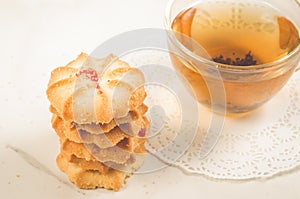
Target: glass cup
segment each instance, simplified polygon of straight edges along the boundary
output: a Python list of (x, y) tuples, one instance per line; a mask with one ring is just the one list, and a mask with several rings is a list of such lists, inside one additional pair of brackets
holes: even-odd
[[(299, 69), (300, 51), (300, 40), (299, 36), (300, 24), (300, 4), (298, 0), (249, 0), (244, 1), (234, 0), (191, 0), (187, 1), (177, 0), (171, 0), (166, 9), (165, 21), (168, 37), (168, 43), (170, 52), (170, 56), (174, 67), (183, 79), (184, 84), (188, 84), (192, 89), (198, 101), (201, 104), (209, 108), (216, 107), (213, 111), (218, 112), (225, 109), (227, 115), (242, 115), (250, 112), (256, 109), (272, 98), (286, 83), (293, 73)], [(238, 63), (229, 62), (225, 55), (223, 56), (224, 51), (215, 49), (221, 49), (227, 46), (233, 47), (241, 44), (245, 50), (245, 59), (250, 59), (247, 66)], [(265, 34), (266, 38), (271, 40), (269, 44), (260, 43), (260, 40), (255, 40), (255, 34), (261, 34)], [(289, 48), (289, 51), (280, 52), (278, 58), (271, 57), (276, 51), (276, 45), (284, 49)], [(227, 41), (222, 41), (222, 36), (230, 36), (232, 29), (238, 29), (236, 35)], [(180, 25), (180, 32), (174, 29), (174, 20), (185, 20)], [(259, 57), (259, 62), (257, 63), (251, 61), (252, 52), (254, 56)], [(249, 17), (247, 12), (254, 12), (254, 18), (248, 21), (247, 17)], [(274, 9), (278, 11), (276, 21), (272, 12), (268, 14)], [(197, 5), (200, 10), (202, 4), (205, 8), (200, 12), (194, 9)], [(292, 34), (294, 38), (289, 37), (283, 38), (283, 34)], [(231, 61), (238, 61), (242, 58), (231, 58)], [(195, 17), (198, 21), (191, 20), (190, 17)], [(227, 21), (228, 13), (232, 13)], [(262, 24), (261, 19), (267, 21)], [(179, 13), (185, 14), (178, 17)], [(226, 13), (223, 18), (222, 12)], [(237, 52), (232, 52), (232, 56)], [(280, 23), (284, 23), (283, 27)], [(214, 44), (214, 48), (210, 47)], [(190, 30), (194, 28), (193, 32)]]

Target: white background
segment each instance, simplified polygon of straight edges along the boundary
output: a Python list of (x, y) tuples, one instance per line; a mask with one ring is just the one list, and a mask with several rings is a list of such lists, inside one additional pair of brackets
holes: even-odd
[(167, 0), (107, 0), (81, 1), (77, 0), (27, 1), (8, 1), (0, 0), (0, 58), (1, 62), (0, 83), (0, 198), (10, 199), (17, 198), (73, 198), (174, 198), (247, 199), (261, 198), (280, 199), (284, 198), (295, 199), (300, 199), (300, 170), (295, 170), (270, 179), (259, 179), (250, 181), (232, 182), (208, 179), (203, 176), (188, 175), (176, 168), (168, 168), (154, 173), (132, 176), (124, 188), (117, 192), (102, 190), (82, 191), (58, 181), (56, 178), (33, 167), (7, 146), (11, 146), (19, 148), (32, 156), (48, 168), (54, 174), (68, 182), (66, 176), (58, 170), (55, 164), (55, 159), (59, 149), (59, 140), (51, 128), (50, 121), (51, 116), (48, 110), (48, 103), (45, 92), (51, 70), (72, 60), (81, 52), (90, 53), (100, 44), (111, 37), (123, 32), (139, 28), (152, 27), (163, 28), (163, 15)]

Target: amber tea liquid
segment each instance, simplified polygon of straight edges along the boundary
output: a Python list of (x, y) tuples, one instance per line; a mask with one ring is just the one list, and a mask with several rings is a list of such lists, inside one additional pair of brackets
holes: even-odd
[[(248, 67), (251, 65), (263, 64), (275, 61), (287, 55), (297, 47), (300, 43), (299, 34), (296, 27), (292, 22), (276, 9), (269, 5), (260, 1), (251, 0), (239, 1), (216, 1), (202, 1), (183, 11), (176, 16), (172, 24), (172, 30), (183, 34), (202, 46), (209, 55), (210, 59), (220, 63)], [(220, 71), (225, 88), (226, 96), (226, 108), (229, 113), (240, 113), (247, 112), (254, 109), (272, 97), (285, 83), (293, 72), (297, 64), (296, 62), (290, 64), (286, 67), (279, 69), (269, 70), (268, 72), (256, 73), (229, 73)], [(171, 56), (174, 66), (185, 78), (193, 88), (200, 103), (211, 106), (211, 96), (207, 84), (218, 86), (216, 80), (208, 75), (203, 75), (207, 72), (201, 63), (193, 63), (198, 67), (198, 71), (204, 70), (199, 74), (193, 67), (182, 62), (174, 56)], [(177, 35), (177, 39), (191, 52), (198, 54), (198, 49), (183, 37)]]

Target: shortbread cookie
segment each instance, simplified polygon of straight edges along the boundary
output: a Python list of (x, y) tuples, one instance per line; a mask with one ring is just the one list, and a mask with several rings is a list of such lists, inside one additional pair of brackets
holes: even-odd
[[(140, 105), (137, 109), (130, 111), (128, 115), (124, 117), (120, 118), (115, 118), (108, 123), (99, 124), (94, 123), (88, 124), (77, 124), (73, 122), (65, 121), (64, 119), (64, 124), (67, 129), (72, 129), (75, 125), (77, 129), (81, 129), (89, 132), (93, 134), (100, 134), (109, 132), (111, 130), (118, 125), (126, 123), (130, 123), (137, 120), (142, 118), (145, 113), (147, 112), (148, 108), (145, 104)], [(50, 106), (50, 110), (54, 115), (59, 117), (63, 120), (59, 114), (53, 106)], [(149, 123), (150, 122), (145, 122), (144, 121), (145, 125)], [(52, 121), (55, 119), (57, 118), (53, 118)]]
[[(98, 171), (101, 173), (107, 173), (111, 168), (114, 169), (121, 171), (132, 172), (137, 168), (140, 166), (136, 161), (136, 159), (133, 155), (126, 163), (122, 164), (118, 164), (113, 162), (104, 162), (104, 163), (97, 161), (88, 161), (82, 158), (80, 158), (76, 157), (73, 153), (72, 155), (65, 153), (63, 151), (59, 154), (61, 155), (68, 160), (68, 162), (77, 164), (79, 166), (85, 170), (93, 170)], [(143, 155), (139, 155), (138, 157), (139, 159), (143, 158)]]
[(92, 58), (83, 53), (78, 56), (78, 58), (64, 67), (60, 67), (54, 70), (51, 75), (47, 90), (47, 95), (51, 104), (63, 119), (67, 121), (73, 121), (79, 124), (94, 123), (108, 123), (114, 118), (118, 118), (126, 116), (129, 111), (134, 109), (142, 104), (146, 96), (146, 93), (143, 86), (144, 82), (144, 77), (140, 70), (131, 67), (126, 63), (113, 56), (101, 59)]
[(79, 158), (72, 154), (72, 155), (62, 152), (57, 156), (60, 156), (68, 161), (68, 162), (76, 164), (80, 167), (84, 169), (85, 170), (89, 170), (98, 171), (98, 172), (103, 174), (108, 172), (111, 168), (106, 165), (105, 164), (98, 161), (86, 161), (85, 159)]
[(125, 138), (128, 138), (128, 135), (123, 132), (119, 127), (116, 127), (108, 133), (98, 135), (94, 135), (87, 132), (83, 130), (77, 129), (75, 128), (77, 127), (72, 127), (71, 129), (67, 129), (64, 125), (64, 121), (62, 119), (55, 115), (53, 115), (52, 124), (53, 128), (57, 133), (59, 137), (65, 137), (69, 139), (71, 141), (78, 143), (83, 143), (90, 144), (95, 143), (98, 147), (103, 148), (108, 148), (114, 146), (118, 143)]
[(90, 170), (86, 170), (81, 167), (77, 164), (68, 162), (68, 160), (61, 155), (60, 154), (57, 158), (57, 164), (60, 169), (68, 175), (69, 180), (75, 184), (78, 188), (85, 189), (89, 189), (102, 188), (111, 189), (117, 191), (119, 190), (126, 181), (126, 178), (131, 175), (130, 173), (126, 173), (118, 170), (111, 169), (107, 172), (103, 174), (98, 171)]
[(100, 134), (108, 132), (114, 128), (115, 126), (127, 123), (132, 123), (133, 120), (137, 125), (137, 123), (141, 124), (145, 123), (144, 126), (148, 126), (148, 120), (146, 121), (136, 121), (139, 120), (144, 120), (143, 117), (143, 115), (147, 112), (148, 108), (145, 104), (143, 104), (137, 108), (137, 110), (130, 111), (130, 115), (129, 113), (130, 118), (128, 118), (128, 116), (124, 118), (115, 118), (111, 121), (109, 123), (103, 124), (94, 124), (96, 123), (90, 124), (75, 124), (76, 126), (76, 128), (81, 129), (87, 131), (92, 134)]
[[(92, 144), (96, 144), (100, 148), (108, 148), (114, 146), (118, 143), (125, 138), (129, 138), (133, 134), (137, 137), (145, 137), (146, 134), (139, 135), (139, 132), (144, 131), (144, 128), (147, 128), (148, 122), (145, 117), (142, 117), (143, 121), (142, 126), (138, 126), (138, 125), (134, 123), (128, 124), (123, 124), (119, 126), (114, 127), (111, 131), (97, 135), (98, 134), (92, 134), (85, 130), (79, 129), (79, 127), (73, 127), (70, 129), (67, 128), (62, 119), (55, 115), (53, 115), (52, 122), (52, 126), (59, 136), (60, 137), (65, 137), (71, 141), (78, 143)], [(137, 121), (134, 121), (140, 125), (137, 119)], [(93, 127), (85, 128), (86, 129), (90, 129)]]
[(127, 146), (129, 141), (126, 137), (125, 139), (121, 141), (115, 146), (108, 148), (104, 149), (100, 149), (97, 145), (93, 144), (82, 144), (73, 142), (67, 139), (63, 140), (61, 140), (61, 150), (70, 155), (70, 154), (74, 154), (78, 157), (80, 158), (84, 158), (88, 161), (94, 161), (107, 162), (109, 161), (114, 162), (119, 164), (123, 164), (130, 158), (131, 154)]
[(126, 138), (121, 140), (117, 145), (109, 148), (101, 149), (97, 145), (93, 144), (86, 144), (76, 143), (71, 141), (67, 139), (60, 139), (61, 143), (61, 151), (69, 155), (73, 154), (77, 157), (82, 158), (88, 161), (112, 162), (122, 164), (126, 163), (131, 156), (138, 152), (137, 150), (145, 152), (144, 145), (146, 138), (138, 138), (140, 139), (132, 138)]
[[(76, 124), (73, 122), (65, 121), (63, 122), (67, 125), (66, 128), (72, 128), (76, 125), (79, 128), (90, 132), (94, 134), (99, 134), (108, 132), (114, 128), (116, 126), (120, 124), (129, 123), (136, 120), (140, 118), (147, 112), (148, 108), (145, 104), (141, 104), (137, 109), (131, 110), (127, 116), (120, 118), (115, 118), (109, 122), (107, 123), (99, 124), (101, 123), (95, 124), (97, 123), (85, 124)], [(52, 106), (50, 104), (49, 110), (55, 115), (61, 118), (61, 116), (57, 110)], [(88, 129), (90, 128), (91, 130)]]

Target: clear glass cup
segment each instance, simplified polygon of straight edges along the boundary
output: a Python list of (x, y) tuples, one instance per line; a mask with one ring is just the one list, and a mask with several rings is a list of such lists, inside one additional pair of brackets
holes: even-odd
[[(299, 69), (300, 51), (299, 39), (300, 23), (300, 4), (298, 0), (253, 0), (249, 1), (227, 0), (190, 0), (186, 1), (178, 0), (171, 0), (166, 8), (165, 23), (166, 30), (167, 28), (169, 49), (171, 51), (170, 56), (174, 67), (183, 79), (184, 84), (188, 84), (192, 87), (194, 94), (199, 102), (203, 105), (210, 108), (219, 106), (220, 110), (225, 109), (227, 115), (241, 115), (256, 109), (272, 98), (286, 83), (293, 73)], [(225, 34), (229, 34), (227, 23), (220, 14), (220, 9), (229, 10), (224, 13), (240, 13), (230, 17), (235, 25), (231, 27), (243, 29), (248, 23), (241, 23), (247, 20), (247, 12), (254, 11), (262, 9), (263, 12), (255, 13), (257, 19), (253, 19), (250, 23), (252, 29), (247, 32), (243, 32), (243, 36), (247, 36), (248, 32), (254, 31), (256, 35), (260, 31), (277, 31), (273, 36), (280, 33), (280, 43), (281, 41), (281, 35), (287, 31), (293, 31), (298, 30), (295, 42), (297, 43), (290, 51), (277, 59), (271, 60), (266, 59), (262, 62), (257, 64), (251, 64), (247, 66), (234, 65), (226, 63), (218, 63), (211, 54), (207, 51), (206, 47), (200, 43), (192, 35), (196, 32), (192, 33), (187, 29), (182, 28), (180, 32), (173, 31), (174, 27), (174, 20), (179, 13), (186, 12), (185, 18), (193, 14), (191, 7), (204, 2), (210, 4), (209, 9), (202, 10), (197, 21), (205, 23), (212, 36), (216, 30), (220, 32), (216, 35)], [(283, 17), (291, 21), (294, 26), (291, 30), (284, 26), (277, 29), (272, 24), (273, 18), (270, 17), (270, 23), (262, 24), (258, 21), (254, 21), (264, 17), (268, 18), (268, 9), (263, 8), (265, 5), (270, 6), (278, 11), (279, 15), (276, 19), (278, 24)], [(253, 52), (259, 54), (261, 60), (268, 56), (268, 51), (272, 52), (267, 45), (263, 45)], [(260, 43), (254, 40), (245, 39), (243, 46), (252, 46), (254, 42)], [(222, 43), (222, 37), (216, 39), (215, 45), (216, 47), (219, 43), (221, 47), (226, 44)], [(201, 30), (195, 34), (200, 38), (209, 38), (210, 35), (201, 35)], [(233, 42), (244, 42), (237, 33), (236, 38)], [(223, 30), (221, 26), (216, 28), (213, 23), (223, 24)], [(255, 31), (256, 25), (260, 27)], [(239, 27), (239, 23), (245, 25)], [(218, 109), (212, 110), (218, 112)]]

